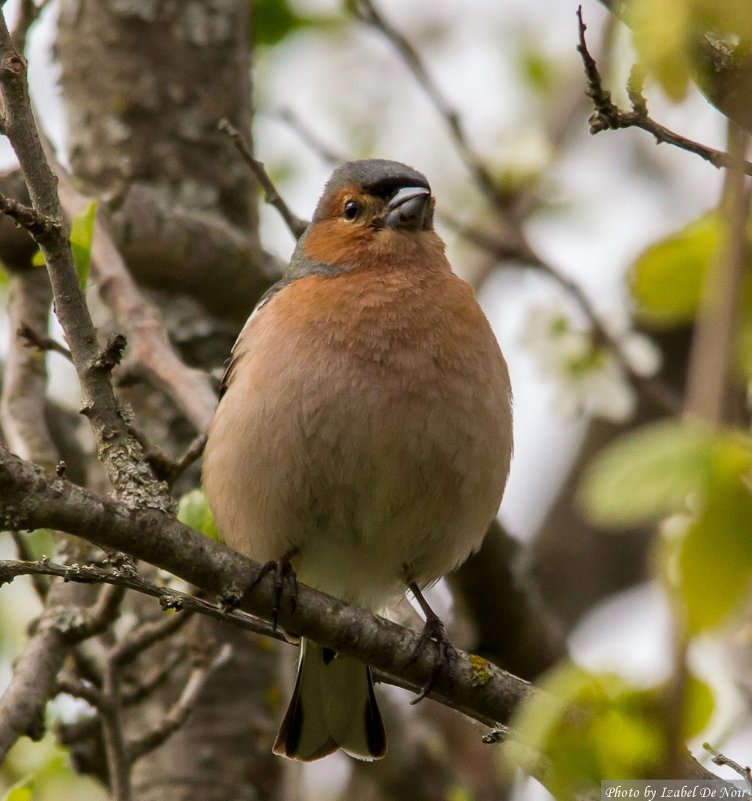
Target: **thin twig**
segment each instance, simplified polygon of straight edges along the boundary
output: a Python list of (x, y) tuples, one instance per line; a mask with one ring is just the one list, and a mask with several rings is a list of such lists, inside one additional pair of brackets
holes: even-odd
[(0, 211), (11, 219), (19, 226), (26, 230), (33, 239), (38, 243), (48, 237), (57, 235), (63, 230), (62, 223), (59, 219), (39, 212), (35, 209), (4, 195), (0, 194)]
[(574, 302), (585, 317), (591, 329), (595, 344), (602, 344), (612, 353), (621, 371), (636, 389), (654, 401), (661, 408), (672, 415), (681, 411), (681, 398), (672, 388), (657, 378), (644, 376), (637, 372), (626, 357), (619, 341), (606, 330), (592, 302), (578, 283), (567, 277), (536, 253), (522, 235), (513, 236), (507, 241), (461, 223), (450, 216), (445, 216), (445, 221), (466, 239), (501, 261), (516, 261), (545, 275), (554, 283), (561, 287)]
[(17, 20), (11, 35), (15, 45), (21, 53), (25, 53), (29, 31), (49, 2), (49, 0), (41, 0), (38, 4), (31, 0), (21, 0), (18, 16)]
[[(14, 541), (19, 560), (24, 561), (34, 561), (34, 556), (25, 537), (18, 532), (14, 531), (11, 534)], [(39, 599), (44, 602), (49, 589), (49, 583), (43, 575), (34, 574), (31, 578), (34, 589)]]
[(139, 703), (150, 696), (157, 688), (163, 685), (177, 666), (185, 660), (184, 648), (171, 648), (169, 653), (162, 662), (146, 673), (139, 676), (137, 683), (132, 680), (122, 690), (122, 702), (124, 706), (130, 706)]
[(123, 636), (110, 652), (110, 658), (116, 661), (118, 665), (123, 665), (134, 660), (140, 654), (158, 642), (171, 636), (184, 626), (192, 616), (192, 611), (186, 610), (181, 613), (168, 614), (143, 623), (132, 631)]
[(146, 449), (146, 457), (156, 474), (171, 486), (201, 455), (205, 447), (207, 438), (206, 434), (199, 434), (188, 446), (181, 456), (177, 460), (173, 460), (161, 449), (151, 446)]
[(206, 434), (199, 434), (189, 445), (180, 457), (175, 461), (171, 472), (169, 476), (169, 482), (172, 483), (186, 471), (196, 460), (200, 458), (206, 445), (207, 438)]
[(103, 704), (102, 695), (99, 689), (91, 683), (83, 681), (74, 675), (67, 673), (62, 673), (57, 680), (57, 693), (64, 693), (83, 700), (90, 704), (94, 708), (99, 709)]
[(23, 320), (17, 328), (17, 335), (25, 340), (26, 346), (35, 348), (39, 351), (52, 351), (57, 353), (72, 363), (72, 356), (70, 350), (52, 338), (48, 336), (40, 334), (36, 331)]
[(251, 170), (265, 194), (266, 202), (275, 207), (283, 219), (295, 239), (299, 239), (307, 227), (308, 223), (293, 213), (278, 192), (263, 163), (255, 158), (249, 147), (238, 130), (228, 120), (224, 119), (219, 122), (219, 130), (227, 134)]
[[(272, 626), (257, 618), (238, 610), (229, 611), (198, 597), (167, 587), (157, 585), (150, 582), (137, 573), (114, 572), (93, 564), (85, 565), (79, 564), (61, 565), (44, 558), (34, 561), (0, 560), (0, 585), (8, 582), (21, 575), (48, 575), (62, 578), (66, 581), (88, 584), (96, 583), (111, 584), (121, 588), (133, 590), (157, 599), (164, 609), (182, 610), (199, 613), (224, 622), (232, 623), (253, 632), (270, 636), (282, 641), (286, 641), (284, 635), (272, 629)], [(166, 626), (178, 628), (180, 624), (172, 616), (166, 619)]]
[(747, 785), (748, 790), (752, 791), (752, 769), (748, 766), (744, 766), (726, 756), (708, 743), (704, 742), (702, 747), (712, 755), (712, 762), (717, 765), (722, 766), (726, 766), (730, 768), (743, 778)]
[(277, 111), (277, 116), (284, 122), (331, 168), (348, 160), (342, 155), (337, 153), (331, 148), (323, 142), (321, 138), (314, 134), (305, 122), (290, 108), (284, 108)]
[(659, 380), (645, 377), (636, 372), (625, 355), (619, 342), (606, 331), (588, 298), (577, 284), (564, 276), (535, 252), (520, 227), (520, 221), (512, 211), (512, 197), (498, 186), (491, 172), (471, 146), (463, 129), (460, 114), (446, 99), (430, 75), (419, 53), (409, 40), (394, 27), (376, 7), (372, 0), (358, 0), (356, 11), (358, 18), (381, 32), (396, 49), (444, 121), (459, 153), (482, 193), (499, 214), (499, 222), (503, 227), (503, 241), (460, 224), (455, 225), (465, 237), (502, 260), (514, 259), (547, 275), (570, 295), (588, 319), (597, 343), (603, 343), (612, 353), (621, 371), (637, 390), (644, 393), (665, 410), (674, 413), (680, 409), (680, 399)]
[(508, 213), (509, 198), (498, 185), (490, 171), (470, 144), (462, 126), (460, 114), (448, 101), (430, 75), (419, 53), (409, 40), (388, 21), (371, 0), (358, 0), (354, 7), (358, 18), (380, 32), (393, 46), (437, 110), (448, 130), (462, 159), (478, 186), (494, 207), (504, 215)]
[(745, 160), (736, 160), (728, 153), (694, 141), (674, 132), (652, 119), (648, 114), (647, 103), (640, 86), (634, 75), (630, 81), (629, 94), (632, 110), (628, 111), (619, 108), (611, 99), (611, 94), (603, 88), (602, 81), (596, 62), (588, 50), (585, 35), (587, 27), (583, 20), (581, 5), (577, 10), (579, 41), (577, 49), (582, 59), (588, 86), (587, 93), (593, 103), (594, 111), (589, 120), (590, 134), (595, 134), (605, 130), (614, 130), (636, 127), (646, 131), (654, 136), (657, 142), (669, 144), (699, 156), (717, 168), (740, 170), (748, 175), (752, 175), (752, 163)]
[(115, 620), (120, 614), (120, 608), (125, 592), (125, 588), (117, 585), (105, 585), (100, 590), (94, 604), (87, 609), (87, 621), (90, 633), (94, 634), (105, 630), (109, 624)]
[(123, 357), (124, 352), (127, 346), (127, 340), (124, 335), (117, 333), (110, 338), (101, 352), (97, 360), (96, 364), (98, 368), (111, 372), (115, 367), (119, 365)]

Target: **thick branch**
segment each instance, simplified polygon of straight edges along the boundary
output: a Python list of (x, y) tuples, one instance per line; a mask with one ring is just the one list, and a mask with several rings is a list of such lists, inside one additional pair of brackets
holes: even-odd
[[(266, 572), (251, 593), (244, 592), (259, 575), (261, 566), (235, 552), (212, 541), (165, 514), (152, 509), (135, 510), (114, 499), (105, 498), (60, 479), (54, 479), (37, 466), (19, 459), (0, 445), (0, 520), (9, 528), (45, 526), (76, 533), (105, 548), (120, 550), (164, 569), (222, 599), (236, 598), (241, 609), (270, 621), (274, 615), (275, 596), (274, 577)], [(285, 602), (277, 615), (282, 627), (372, 665), (399, 684), (417, 692), (433, 673), (434, 657), (427, 649), (413, 661), (419, 634), (344, 603), (304, 585), (299, 585), (295, 611)], [(480, 658), (458, 651), (450, 669), (439, 676), (429, 696), (487, 725), (506, 724), (518, 705), (535, 692), (531, 685)], [(687, 757), (686, 770), (687, 776), (713, 776)]]
[(109, 226), (119, 250), (138, 284), (180, 295), (185, 294), (194, 298), (212, 314), (236, 328), (242, 325), (257, 300), (280, 275), (285, 265), (258, 247), (255, 238), (218, 216), (167, 205), (157, 190), (147, 184), (137, 183), (128, 187), (127, 193), (110, 207)]
[[(10, 683), (0, 699), (0, 763), (4, 760), (8, 751), (20, 737), (26, 735), (37, 741), (44, 733), (44, 708), (47, 701), (55, 692), (57, 675), (70, 646), (59, 624), (60, 607), (51, 609), (39, 619), (35, 632), (13, 666), (13, 675)], [(59, 591), (60, 585), (55, 585), (49, 594)]]

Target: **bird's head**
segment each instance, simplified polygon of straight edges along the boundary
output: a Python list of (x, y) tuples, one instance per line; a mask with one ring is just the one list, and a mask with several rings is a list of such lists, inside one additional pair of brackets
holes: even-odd
[(367, 268), (395, 260), (411, 259), (411, 254), (419, 255), (421, 248), (431, 252), (443, 251), (443, 244), (433, 229), (433, 214), (435, 202), (426, 178), (419, 172), (404, 164), (386, 160), (375, 159), (349, 162), (336, 169), (327, 184), (316, 208), (311, 224), (301, 243), (305, 259), (347, 269)]

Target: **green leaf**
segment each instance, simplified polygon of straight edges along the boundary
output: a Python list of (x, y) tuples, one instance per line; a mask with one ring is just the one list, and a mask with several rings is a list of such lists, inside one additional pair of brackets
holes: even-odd
[(708, 727), (715, 709), (715, 697), (711, 686), (691, 673), (687, 678), (684, 690), (684, 705), (682, 719), (682, 738), (688, 740), (701, 734)]
[(32, 801), (33, 797), (33, 780), (30, 778), (26, 778), (15, 784), (9, 789), (3, 797), (2, 801)]
[(80, 285), (83, 290), (86, 286), (91, 262), (91, 252), (95, 221), (98, 205), (98, 201), (91, 201), (85, 210), (73, 220), (69, 237)]
[(691, 223), (679, 231), (652, 245), (639, 256), (629, 269), (627, 278), (636, 317), (642, 323), (661, 328), (680, 326), (690, 323), (697, 313), (708, 270), (721, 241), (722, 223), (717, 214), (710, 213)]
[[(541, 690), (523, 704), (511, 726), (513, 734), (502, 755), (505, 761), (529, 771), (540, 767), (541, 755), (547, 757), (548, 765), (545, 774), (545, 787), (558, 798), (571, 800), (578, 790), (586, 789), (588, 784), (598, 786), (602, 780), (651, 778), (658, 767), (662, 766), (666, 752), (667, 732), (666, 712), (667, 686), (642, 688), (613, 673), (591, 673), (574, 664), (564, 662), (546, 674), (540, 683)], [(714, 708), (713, 692), (707, 684), (690, 674), (685, 686), (682, 714), (683, 736), (690, 737), (702, 732), (710, 721)]]
[(552, 91), (561, 73), (559, 66), (548, 55), (537, 40), (526, 37), (521, 44), (519, 56), (519, 68), (525, 82), (533, 91), (542, 95), (546, 95)]
[(299, 31), (314, 26), (321, 28), (337, 26), (348, 16), (337, 13), (326, 14), (324, 13), (308, 16), (298, 13), (296, 5), (288, 0), (252, 0), (252, 34), (255, 45), (274, 46), (286, 37)]
[(571, 799), (576, 792), (589, 784), (597, 786), (604, 779), (633, 779), (645, 777), (661, 763), (665, 750), (665, 738), (661, 723), (663, 710), (656, 690), (636, 688), (614, 673), (592, 674), (570, 663), (556, 668), (542, 680), (540, 693), (524, 704), (512, 725), (513, 743), (522, 745), (523, 749), (509, 751), (519, 766), (529, 770), (539, 764), (541, 752), (547, 757), (551, 767), (546, 773), (546, 787), (558, 798)]
[(682, 100), (686, 95), (691, 73), (690, 50), (692, 26), (692, 0), (633, 0), (628, 7), (628, 22), (633, 34), (633, 42), (641, 63), (657, 80), (666, 94), (675, 102)]
[(737, 481), (739, 474), (752, 465), (752, 448), (749, 440), (731, 433), (715, 433), (696, 424), (663, 422), (647, 426), (616, 440), (594, 458), (586, 471), (580, 491), (580, 499), (591, 519), (598, 524), (609, 526), (625, 526), (657, 520), (669, 514), (683, 510), (689, 497), (699, 494), (701, 500), (714, 487)]
[[(720, 3), (709, 3), (705, 0), (693, 0), (693, 20), (695, 31), (711, 32), (711, 38), (725, 41), (730, 50), (739, 40), (743, 43), (752, 36), (752, 17), (749, 12), (749, 0), (726, 0)], [(743, 57), (745, 52), (736, 54)], [(739, 49), (743, 49), (745, 45), (741, 45)]]
[[(91, 261), (91, 252), (95, 222), (98, 205), (98, 201), (91, 201), (85, 210), (73, 220), (70, 231), (69, 240), (81, 289), (85, 289), (89, 273)], [(41, 250), (37, 250), (32, 259), (32, 265), (42, 267), (46, 264), (44, 256)]]
[(679, 546), (677, 590), (684, 609), (687, 628), (691, 635), (718, 625), (724, 621), (731, 612), (738, 608), (752, 585), (752, 496), (741, 480), (732, 484), (715, 489), (711, 494), (705, 507), (690, 524)]
[(188, 492), (180, 498), (178, 508), (178, 520), (200, 532), (211, 539), (222, 542), (223, 541), (217, 530), (212, 513), (204, 493), (201, 489), (196, 488)]

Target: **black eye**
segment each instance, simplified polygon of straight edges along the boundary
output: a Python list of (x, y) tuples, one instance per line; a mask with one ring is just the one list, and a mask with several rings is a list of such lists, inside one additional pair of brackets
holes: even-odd
[(349, 221), (355, 220), (360, 213), (361, 207), (359, 203), (353, 200), (346, 201), (344, 208), (344, 218)]

